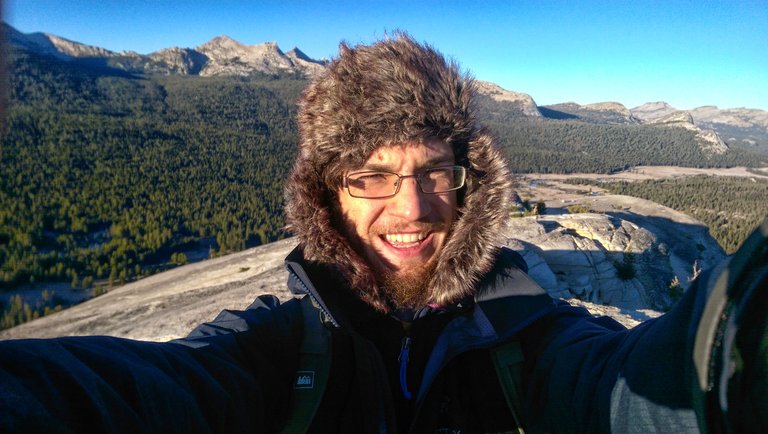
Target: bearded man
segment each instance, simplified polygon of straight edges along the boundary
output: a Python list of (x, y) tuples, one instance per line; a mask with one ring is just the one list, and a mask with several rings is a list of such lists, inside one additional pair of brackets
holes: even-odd
[[(273, 296), (260, 297), (246, 311), (227, 311), (181, 340), (160, 344), (98, 337), (0, 343), (0, 430), (26, 432), (53, 428), (71, 431), (136, 432), (509, 432), (698, 432), (715, 422), (708, 418), (718, 406), (712, 395), (711, 343), (721, 322), (708, 322), (706, 333), (699, 333), (702, 311), (718, 319), (728, 301), (706, 305), (708, 288), (702, 284), (690, 290), (672, 312), (630, 330), (550, 297), (525, 275), (526, 265), (517, 253), (497, 247), (510, 209), (511, 178), (499, 148), (475, 118), (473, 82), (437, 52), (401, 34), (369, 46), (341, 47), (340, 55), (303, 93), (299, 105), (300, 150), (286, 189), (286, 215), (300, 245), (286, 259), (290, 288), (298, 297), (281, 305)], [(766, 269), (765, 236), (747, 247), (748, 269)], [(691, 359), (696, 347), (702, 350), (703, 369)], [(742, 301), (743, 291), (726, 294)], [(759, 408), (744, 410), (744, 414), (760, 414)], [(762, 310), (754, 316), (765, 323)], [(695, 414), (693, 406), (708, 410)]]

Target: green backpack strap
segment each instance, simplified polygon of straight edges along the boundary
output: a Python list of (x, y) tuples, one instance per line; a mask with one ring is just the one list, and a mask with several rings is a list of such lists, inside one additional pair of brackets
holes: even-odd
[(517, 427), (518, 434), (524, 433), (522, 422), (520, 416), (522, 408), (522, 401), (520, 391), (524, 358), (522, 350), (518, 342), (511, 342), (491, 349), (491, 353), (499, 382), (501, 386), (509, 408)]
[(324, 326), (320, 311), (311, 296), (306, 296), (300, 300), (303, 322), (303, 337), (299, 357), (299, 366), (294, 380), (290, 406), (290, 416), (281, 433), (302, 433), (308, 430), (321, 403), (328, 380), (331, 361), (331, 336), (329, 330)]

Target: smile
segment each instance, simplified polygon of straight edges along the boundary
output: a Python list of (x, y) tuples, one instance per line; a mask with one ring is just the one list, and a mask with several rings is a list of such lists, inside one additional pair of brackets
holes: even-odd
[(394, 247), (401, 248), (413, 247), (417, 245), (427, 237), (428, 233), (399, 233), (395, 234), (384, 234), (383, 237), (386, 242)]

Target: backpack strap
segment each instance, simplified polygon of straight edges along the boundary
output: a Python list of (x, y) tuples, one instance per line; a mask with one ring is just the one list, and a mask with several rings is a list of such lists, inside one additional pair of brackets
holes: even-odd
[(308, 430), (321, 403), (329, 376), (331, 360), (331, 335), (329, 330), (324, 326), (321, 313), (311, 296), (305, 296), (300, 301), (303, 323), (303, 336), (299, 356), (299, 363), (293, 385), (293, 392), (291, 396), (290, 416), (281, 433), (302, 433)]
[(491, 349), (491, 354), (498, 379), (501, 386), (509, 409), (516, 424), (518, 433), (523, 434), (522, 422), (520, 416), (522, 409), (522, 402), (520, 393), (520, 389), (522, 378), (522, 368), (524, 360), (523, 352), (518, 342), (511, 342)]
[(489, 349), (494, 364), (499, 384), (502, 389), (510, 412), (517, 426), (517, 433), (523, 433), (523, 413), (522, 376), (524, 357), (520, 343), (516, 341), (510, 341), (516, 330), (520, 330), (522, 321), (529, 321), (536, 315), (542, 315), (554, 306), (552, 299), (547, 295), (546, 291), (526, 274), (527, 266), (520, 255), (503, 247), (498, 253), (493, 269), (484, 276), (479, 285), (480, 289), (475, 297), (478, 309), (480, 309), (496, 335), (500, 336), (505, 343)]

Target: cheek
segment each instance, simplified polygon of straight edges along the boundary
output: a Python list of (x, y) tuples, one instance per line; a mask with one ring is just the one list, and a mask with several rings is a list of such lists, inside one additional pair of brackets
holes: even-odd
[(436, 205), (440, 211), (439, 212), (442, 218), (451, 221), (455, 220), (457, 213), (457, 196), (455, 192), (449, 192), (451, 193), (439, 198), (441, 199)]
[(376, 202), (363, 199), (353, 198), (342, 191), (339, 197), (339, 207), (347, 231), (357, 234), (359, 236), (365, 236), (376, 219), (376, 216), (381, 212)]

